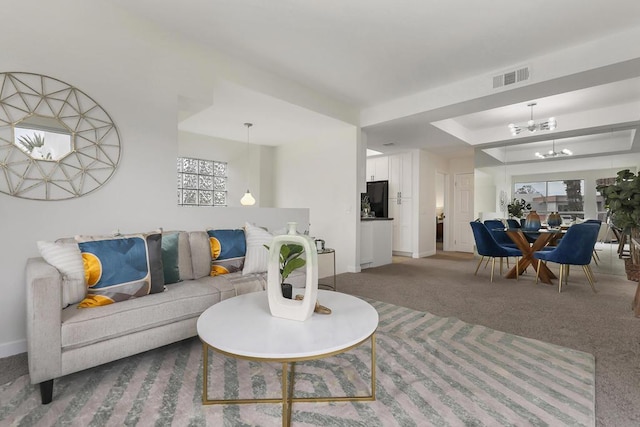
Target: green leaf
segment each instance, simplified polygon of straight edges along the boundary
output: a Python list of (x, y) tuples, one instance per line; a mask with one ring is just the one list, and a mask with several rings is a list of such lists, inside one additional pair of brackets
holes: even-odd
[(306, 263), (305, 259), (299, 258), (295, 258), (290, 261), (285, 265), (283, 270), (282, 273), (282, 278), (283, 282), (290, 274), (290, 273), (296, 269), (303, 267)]

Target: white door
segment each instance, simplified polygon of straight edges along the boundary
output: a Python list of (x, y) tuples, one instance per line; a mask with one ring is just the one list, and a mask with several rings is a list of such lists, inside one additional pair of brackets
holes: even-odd
[(454, 218), (456, 226), (454, 228), (454, 250), (462, 252), (474, 252), (474, 242), (472, 230), (469, 224), (473, 219), (474, 181), (474, 173), (468, 173), (466, 174), (456, 174), (454, 185)]

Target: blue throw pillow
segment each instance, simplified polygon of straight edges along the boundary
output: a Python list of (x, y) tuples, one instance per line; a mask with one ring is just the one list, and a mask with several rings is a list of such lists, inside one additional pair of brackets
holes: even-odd
[(246, 252), (246, 242), (244, 230), (240, 229), (223, 229), (219, 230), (207, 230), (210, 242), (212, 262), (211, 271), (212, 276), (230, 273), (243, 270), (244, 260)]
[(164, 274), (162, 264), (162, 236), (160, 232), (155, 233), (123, 236), (106, 238), (76, 237), (83, 259), (88, 295), (77, 307), (85, 308), (106, 305), (150, 294), (164, 291)]

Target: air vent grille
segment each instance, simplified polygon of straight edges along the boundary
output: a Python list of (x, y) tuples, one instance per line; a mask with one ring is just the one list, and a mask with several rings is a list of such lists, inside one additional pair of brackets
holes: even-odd
[(505, 72), (495, 76), (493, 76), (493, 88), (495, 89), (529, 80), (530, 76), (530, 71), (529, 67), (525, 67)]

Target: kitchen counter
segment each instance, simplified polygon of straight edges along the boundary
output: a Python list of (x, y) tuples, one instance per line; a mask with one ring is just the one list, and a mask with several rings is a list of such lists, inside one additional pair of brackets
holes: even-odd
[(362, 269), (389, 264), (392, 262), (392, 248), (393, 218), (379, 218), (374, 217), (370, 218), (362, 218), (360, 229), (360, 266)]
[(391, 221), (395, 218), (385, 217), (361, 217), (361, 221)]

